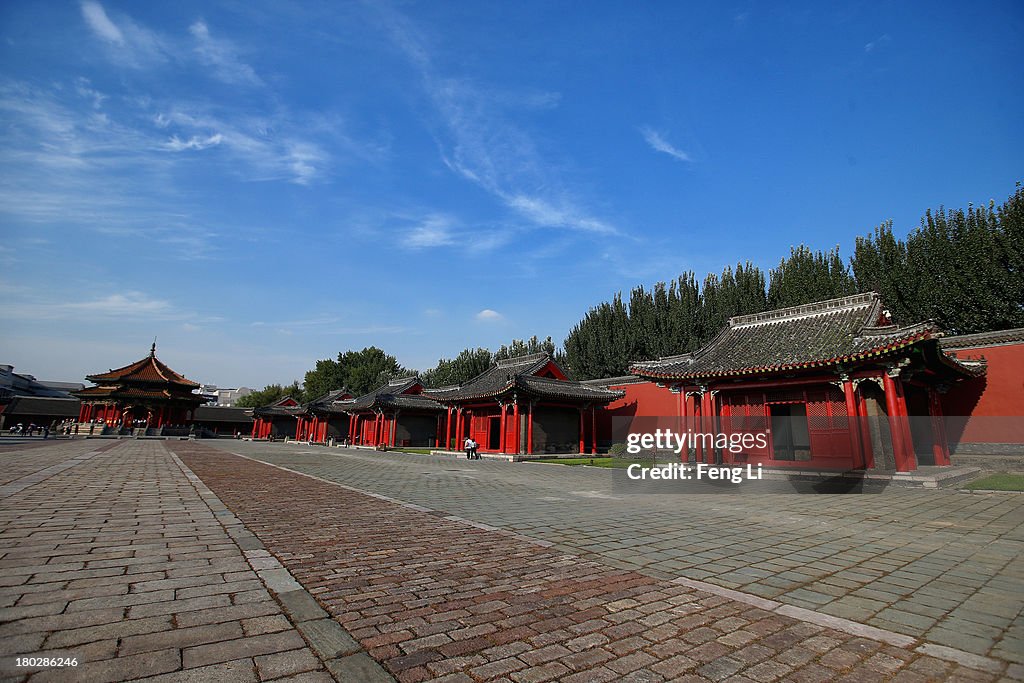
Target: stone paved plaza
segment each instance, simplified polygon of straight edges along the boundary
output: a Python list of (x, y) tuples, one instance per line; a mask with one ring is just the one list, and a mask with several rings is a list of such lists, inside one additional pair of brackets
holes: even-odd
[[(162, 680), (517, 681), (866, 681), (991, 680), (1024, 678), (1022, 637), (1024, 497), (892, 490), (875, 495), (628, 495), (611, 486), (609, 471), (532, 463), (506, 463), (251, 442), (112, 441), (80, 440), (0, 447), (0, 676), (5, 680)], [(17, 667), (16, 657), (77, 657), (75, 668)]]

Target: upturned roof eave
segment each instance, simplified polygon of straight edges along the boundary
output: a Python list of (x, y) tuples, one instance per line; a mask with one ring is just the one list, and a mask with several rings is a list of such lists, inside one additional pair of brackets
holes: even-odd
[[(934, 333), (932, 329), (928, 328), (913, 335), (859, 352), (838, 357), (798, 363), (782, 364), (767, 366), (754, 366), (725, 370), (690, 373), (668, 372), (659, 372), (638, 366), (630, 366), (630, 372), (636, 376), (660, 380), (693, 380), (698, 381), (731, 378), (761, 374), (768, 375), (796, 371), (835, 367), (891, 355), (907, 347), (926, 341), (936, 339), (941, 335)], [(964, 373), (973, 375), (977, 373), (963, 364), (956, 363), (956, 367)]]

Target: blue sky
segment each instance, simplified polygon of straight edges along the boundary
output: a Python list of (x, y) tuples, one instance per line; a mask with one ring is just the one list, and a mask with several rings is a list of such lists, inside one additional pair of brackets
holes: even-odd
[(766, 3), (364, 2), (5, 2), (0, 10), (0, 361), (42, 378), (72, 381), (143, 357), (156, 336), (160, 358), (198, 382), (254, 387), (301, 378), (317, 359), (374, 344), (423, 370), (467, 347), (490, 347), (533, 334), (561, 339), (591, 306), (629, 288), (749, 259), (767, 270), (797, 244), (851, 250), (854, 239), (890, 217), (901, 234), (914, 227), (925, 208), (1004, 200), (1024, 176), (1024, 6), (1019, 2)]

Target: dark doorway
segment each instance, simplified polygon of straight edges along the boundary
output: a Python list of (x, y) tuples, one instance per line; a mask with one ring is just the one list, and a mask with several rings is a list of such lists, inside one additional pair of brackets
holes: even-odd
[(806, 405), (801, 403), (791, 404), (770, 404), (771, 428), (773, 451), (773, 460), (790, 461), (796, 460), (798, 455), (803, 459), (808, 459), (810, 452), (809, 434), (807, 428)]
[(490, 419), (488, 443), (488, 449), (492, 451), (498, 451), (500, 448), (500, 417), (491, 417)]

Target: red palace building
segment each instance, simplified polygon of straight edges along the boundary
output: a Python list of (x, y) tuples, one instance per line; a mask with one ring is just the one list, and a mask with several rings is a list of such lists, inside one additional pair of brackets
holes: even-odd
[(342, 409), (350, 415), (348, 438), (352, 445), (399, 447), (437, 447), (440, 430), (440, 415), (445, 411), (442, 406), (424, 394), (424, 386), (418, 377), (396, 378), (369, 393), (345, 403)]
[(154, 343), (148, 356), (127, 366), (106, 372), (87, 376), (86, 379), (96, 385), (73, 393), (82, 400), (78, 419), (79, 423), (101, 423), (109, 427), (132, 427), (136, 425), (152, 428), (189, 425), (192, 421), (195, 409), (207, 400), (192, 391), (200, 386), (169, 368), (156, 357)]
[(344, 389), (331, 391), (323, 396), (304, 405), (302, 414), (297, 415), (296, 440), (314, 443), (325, 444), (331, 439), (338, 441), (348, 434), (350, 418), (344, 407), (353, 400), (351, 393)]
[(465, 438), (471, 437), (478, 443), (480, 452), (509, 454), (578, 453), (597, 452), (597, 411), (622, 396), (623, 392), (572, 381), (547, 353), (537, 353), (500, 361), (496, 365), (463, 385), (427, 391), (428, 395), (446, 407), (444, 439), (449, 448), (460, 449)]
[(285, 397), (271, 404), (253, 409), (253, 416), (252, 439), (274, 439), (295, 438), (296, 434), (298, 419), (304, 412), (304, 407), (300, 405), (298, 401), (291, 397)]
[[(674, 416), (678, 424), (700, 433), (767, 432), (765, 447), (746, 447), (739, 454), (698, 444), (694, 451), (697, 462), (756, 463), (777, 467), (914, 471), (921, 465), (950, 465), (950, 454), (943, 416), (944, 396), (985, 375), (986, 365), (978, 360), (960, 359), (942, 351), (943, 332), (930, 322), (901, 326), (893, 325), (878, 293), (869, 293), (732, 318), (716, 338), (696, 352), (633, 364), (629, 371), (638, 378), (664, 387), (657, 399), (662, 417)], [(625, 407), (624, 414), (637, 415), (638, 402), (613, 405), (610, 413)], [(629, 396), (632, 387), (622, 384)], [(652, 394), (649, 383), (642, 390)]]

